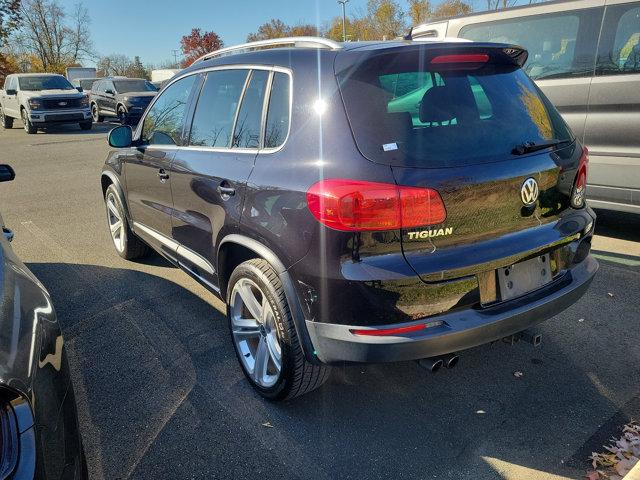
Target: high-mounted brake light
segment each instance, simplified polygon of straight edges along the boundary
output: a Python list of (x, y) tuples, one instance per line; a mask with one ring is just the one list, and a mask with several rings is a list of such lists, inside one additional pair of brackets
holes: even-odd
[(316, 219), (328, 227), (342, 231), (368, 231), (391, 230), (443, 223), (446, 217), (445, 207), (438, 192), (432, 189), (402, 186), (392, 184), (342, 179), (329, 179), (319, 181), (311, 186), (307, 192), (307, 206)]
[(453, 54), (449, 55), (445, 55), (437, 56), (432, 59), (430, 63), (433, 64), (448, 64), (471, 63), (485, 63), (489, 60), (489, 56), (486, 54)]
[(585, 205), (589, 158), (588, 155), (588, 149), (584, 147), (580, 158), (574, 185), (571, 196), (571, 206), (574, 208), (581, 208)]

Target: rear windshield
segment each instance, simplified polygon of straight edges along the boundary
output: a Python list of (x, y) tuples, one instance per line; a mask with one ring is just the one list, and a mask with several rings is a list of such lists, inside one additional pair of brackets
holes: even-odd
[(114, 85), (118, 93), (143, 92), (150, 91), (154, 92), (158, 90), (154, 85), (149, 82), (145, 80), (120, 80), (118, 81), (114, 81)]
[(444, 167), (493, 162), (511, 158), (513, 149), (526, 142), (548, 142), (554, 140), (572, 140), (571, 133), (557, 112), (522, 70), (515, 66), (486, 63), (469, 66), (431, 64), (422, 51), (415, 50), (407, 53), (382, 54), (368, 59), (355, 68), (337, 76), (349, 119), (358, 147), (367, 158), (378, 163), (405, 166)]
[(70, 82), (65, 78), (61, 76), (27, 76), (23, 77), (18, 77), (19, 86), (21, 91), (59, 90), (73, 90), (74, 88)]

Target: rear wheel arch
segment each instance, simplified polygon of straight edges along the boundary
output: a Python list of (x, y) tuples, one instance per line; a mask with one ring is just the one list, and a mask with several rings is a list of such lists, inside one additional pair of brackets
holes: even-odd
[(280, 259), (271, 249), (258, 241), (240, 234), (230, 234), (221, 241), (218, 250), (217, 262), (218, 270), (218, 278), (221, 298), (226, 301), (227, 295), (227, 286), (231, 275), (236, 267), (245, 261), (254, 258), (261, 258), (268, 262), (274, 269), (281, 281), (293, 320), (295, 325), (302, 349), (308, 362), (315, 364), (321, 364), (315, 355), (313, 355), (314, 349), (306, 327), (305, 320), (301, 304), (293, 284), (293, 279)]

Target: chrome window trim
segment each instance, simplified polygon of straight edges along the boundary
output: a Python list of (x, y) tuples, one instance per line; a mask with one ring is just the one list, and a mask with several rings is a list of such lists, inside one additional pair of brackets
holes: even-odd
[[(215, 66), (199, 69), (177, 78), (172, 79), (154, 98), (143, 115), (138, 124), (134, 133), (134, 141), (139, 141), (143, 125), (146, 118), (147, 114), (158, 100), (165, 90), (178, 81), (193, 75), (199, 75), (214, 71), (223, 70), (245, 69), (252, 70), (263, 70), (283, 73), (289, 76), (289, 123), (286, 137), (281, 145), (275, 148), (249, 149), (212, 147), (204, 147), (185, 145), (172, 147), (183, 149), (198, 151), (252, 153), (273, 154), (283, 149), (287, 143), (290, 136), (293, 110), (293, 73), (291, 69), (279, 66), (260, 65), (252, 64), (239, 64), (235, 65), (225, 65)], [(270, 99), (271, 95), (271, 90), (266, 97)], [(167, 147), (160, 146), (155, 147), (165, 149)], [(149, 148), (153, 146), (149, 145), (144, 148)], [(267, 125), (263, 123), (265, 129)]]

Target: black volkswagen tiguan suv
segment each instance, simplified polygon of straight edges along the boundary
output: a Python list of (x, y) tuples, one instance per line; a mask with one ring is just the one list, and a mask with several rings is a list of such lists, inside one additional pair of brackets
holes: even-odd
[(589, 254), (595, 215), (584, 202), (588, 156), (553, 106), (521, 69), (528, 53), (517, 46), (482, 43), (387, 42), (338, 44), (324, 39), (302, 38), (279, 40), (228, 48), (205, 56), (171, 80), (145, 112), (135, 132), (125, 125), (110, 132), (109, 144), (117, 149), (108, 156), (101, 178), (110, 230), (118, 254), (132, 260), (154, 249), (225, 300), (232, 339), (246, 377), (263, 396), (273, 399), (292, 398), (322, 385), (332, 364), (431, 359), (516, 334), (562, 311), (582, 296), (599, 266)]

